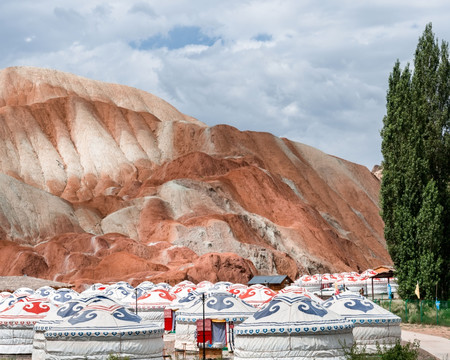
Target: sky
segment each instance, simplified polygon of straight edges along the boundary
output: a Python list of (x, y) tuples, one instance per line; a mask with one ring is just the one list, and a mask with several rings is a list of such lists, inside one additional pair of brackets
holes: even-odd
[(382, 161), (380, 132), (385, 111), (388, 77), (397, 58), (404, 65), (413, 61), (416, 44), (427, 23), (431, 22), (436, 38), (450, 42), (450, 2), (443, 0), (370, 0), (364, 1), (310, 0), (120, 0), (1, 0), (0, 5), (0, 34), (1, 38), (0, 69), (12, 66), (34, 66), (55, 69), (98, 80), (133, 86), (161, 97), (181, 111), (209, 125), (228, 124), (241, 130), (262, 131), (315, 147), (327, 153), (364, 165), (370, 169)]

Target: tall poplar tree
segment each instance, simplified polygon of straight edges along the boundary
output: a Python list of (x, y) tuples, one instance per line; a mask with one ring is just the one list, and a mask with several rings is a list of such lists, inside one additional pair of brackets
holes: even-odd
[(382, 138), (383, 174), (381, 189), (382, 216), (385, 223), (385, 236), (390, 254), (395, 264), (399, 281), (399, 290), (401, 297), (412, 298), (418, 281), (423, 298), (433, 298), (438, 287), (440, 297), (448, 298), (450, 289), (450, 208), (450, 65), (448, 55), (448, 44), (443, 41), (440, 47), (432, 31), (432, 26), (430, 22), (418, 42), (414, 60), (414, 70), (410, 70), (409, 64), (402, 70), (398, 59), (389, 78), (389, 86), (387, 94), (387, 113), (383, 120)]

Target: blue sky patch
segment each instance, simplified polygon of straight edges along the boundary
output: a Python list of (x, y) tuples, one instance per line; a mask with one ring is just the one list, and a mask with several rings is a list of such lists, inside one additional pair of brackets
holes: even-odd
[(202, 45), (211, 46), (220, 38), (216, 37), (209, 37), (203, 33), (200, 27), (194, 26), (177, 26), (169, 31), (167, 35), (159, 34), (156, 35), (139, 42), (135, 41), (130, 44), (133, 48), (144, 50), (166, 47), (170, 50), (179, 49), (189, 45)]
[(257, 35), (253, 38), (253, 39), (257, 41), (264, 42), (270, 41), (272, 40), (272, 36), (270, 34), (262, 33)]

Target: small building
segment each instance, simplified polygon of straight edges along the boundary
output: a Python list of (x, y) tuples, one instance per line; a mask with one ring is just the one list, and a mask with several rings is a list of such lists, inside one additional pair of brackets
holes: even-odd
[(249, 281), (247, 285), (249, 286), (253, 285), (258, 284), (264, 285), (275, 291), (278, 291), (291, 284), (292, 280), (286, 275), (276, 275), (274, 276), (255, 276)]
[(379, 274), (380, 273), (391, 272), (389, 271), (395, 272), (395, 271), (394, 267), (387, 265), (380, 265), (372, 270)]

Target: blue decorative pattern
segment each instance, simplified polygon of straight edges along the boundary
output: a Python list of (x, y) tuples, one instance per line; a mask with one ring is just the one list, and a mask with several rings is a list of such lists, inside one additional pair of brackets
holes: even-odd
[(234, 305), (233, 300), (233, 296), (230, 294), (216, 294), (215, 296), (208, 299), (206, 303), (206, 306), (211, 309), (213, 309), (219, 311), (232, 308)]
[(261, 310), (257, 312), (253, 315), (255, 319), (259, 320), (260, 319), (271, 315), (279, 311), (280, 309), (280, 305), (276, 305), (280, 303), (280, 301), (276, 300), (272, 300), (268, 305)]
[(374, 305), (369, 301), (365, 300), (361, 300), (357, 298), (353, 298), (355, 299), (350, 299), (343, 304), (346, 308), (353, 310), (358, 310), (363, 312), (366, 313), (371, 310), (374, 309)]
[(116, 294), (114, 293), (119, 293), (124, 296), (126, 296), (130, 294), (130, 291), (122, 287), (118, 287), (111, 289), (106, 292), (106, 295), (109, 296), (113, 296)]
[(157, 335), (164, 333), (164, 329), (160, 328), (152, 329), (144, 328), (142, 329), (129, 329), (123, 330), (113, 329), (103, 330), (98, 331), (93, 329), (92, 330), (72, 331), (69, 330), (65, 331), (58, 331), (52, 330), (48, 331), (44, 334), (46, 338), (71, 337), (91, 337), (95, 338), (104, 337), (117, 337), (124, 338), (122, 337), (146, 336), (148, 337), (153, 334)]
[(323, 307), (317, 304), (313, 301), (309, 299), (305, 298), (303, 298), (297, 309), (304, 313), (316, 316), (323, 317), (328, 313)]
[(60, 317), (64, 318), (75, 315), (77, 313), (82, 310), (85, 306), (86, 305), (77, 301), (72, 301), (65, 304), (57, 310), (57, 315)]
[(177, 302), (182, 303), (187, 303), (195, 300), (198, 299), (198, 295), (195, 294), (191, 292), (184, 297), (182, 298)]
[(260, 335), (280, 333), (296, 334), (317, 333), (322, 333), (339, 332), (341, 333), (351, 331), (355, 325), (352, 322), (340, 321), (338, 322), (327, 322), (327, 324), (312, 326), (311, 325), (305, 326), (300, 323), (296, 324), (285, 324), (281, 326), (277, 324), (270, 325), (270, 324), (261, 328), (245, 329), (243, 324), (239, 325), (240, 328), (234, 330), (236, 334), (243, 335)]
[(75, 296), (75, 294), (73, 292), (69, 291), (58, 291), (56, 295), (54, 296), (53, 300), (57, 302), (63, 303), (72, 300)]
[(37, 290), (36, 293), (37, 294), (43, 297), (47, 297), (51, 294), (52, 290), (52, 289), (45, 288), (41, 288)]
[(89, 310), (81, 312), (80, 312), (68, 319), (68, 322), (73, 325), (90, 321), (95, 318), (97, 317), (97, 315), (94, 310)]
[(124, 308), (123, 307), (114, 311), (112, 314), (114, 318), (125, 321), (140, 323), (142, 319), (141, 318), (141, 317), (135, 314), (133, 314), (129, 312)]

